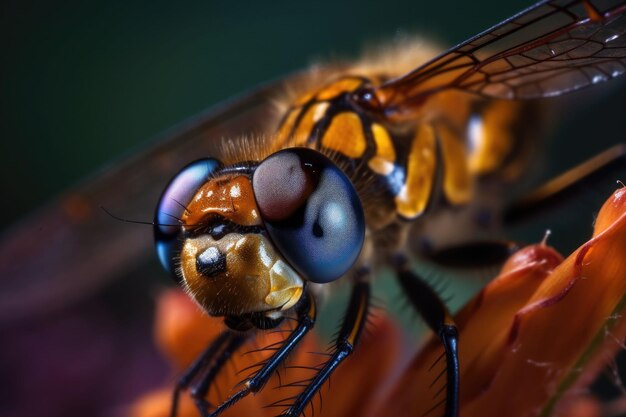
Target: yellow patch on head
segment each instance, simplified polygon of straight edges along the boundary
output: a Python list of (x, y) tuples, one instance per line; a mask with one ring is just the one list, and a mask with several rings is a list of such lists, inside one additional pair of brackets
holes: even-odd
[[(180, 257), (180, 268), (186, 288), (192, 297), (211, 315), (238, 315), (246, 313), (289, 309), (300, 299), (303, 291), (303, 280), (282, 258), (267, 238), (260, 234), (253, 233), (245, 234), (230, 233), (216, 241), (209, 235), (186, 239)], [(215, 251), (225, 257), (225, 269), (210, 276), (205, 276), (197, 270), (197, 259), (207, 250)]]

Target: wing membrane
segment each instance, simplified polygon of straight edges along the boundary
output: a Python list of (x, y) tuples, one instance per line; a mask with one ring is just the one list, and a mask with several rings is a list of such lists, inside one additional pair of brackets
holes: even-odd
[(493, 98), (523, 99), (553, 96), (617, 77), (626, 71), (626, 1), (606, 0), (591, 1), (577, 0), (554, 0), (541, 2), (459, 45), (403, 77), (388, 82), (376, 92), (387, 111), (392, 112), (421, 102), (429, 95), (444, 89), (454, 88)]

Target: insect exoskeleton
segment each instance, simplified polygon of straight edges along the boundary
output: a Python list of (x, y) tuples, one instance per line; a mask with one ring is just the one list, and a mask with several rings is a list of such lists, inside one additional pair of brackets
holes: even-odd
[[(401, 68), (345, 67), (310, 85), (302, 96), (294, 98), (266, 132), (272, 139), (258, 144), (228, 141), (218, 159), (204, 159), (187, 166), (170, 182), (159, 202), (154, 223), (158, 257), (200, 306), (212, 315), (223, 316), (231, 329), (213, 342), (178, 383), (174, 393), (173, 416), (180, 391), (189, 387), (201, 415), (216, 417), (249, 394), (259, 392), (316, 322), (316, 294), (307, 283), (327, 284), (349, 274), (352, 287), (344, 318), (327, 359), (310, 379), (298, 383), (303, 389), (298, 395), (272, 405), (286, 407), (281, 415), (298, 417), (341, 362), (355, 350), (370, 311), (371, 282), (379, 266), (391, 268), (409, 301), (442, 343), (445, 368), (434, 381), (446, 376), (440, 399), (429, 412), (443, 405), (446, 417), (458, 417), (461, 404), (460, 385), (459, 332), (450, 311), (428, 279), (415, 270), (412, 249), (434, 265), (462, 267), (487, 266), (500, 263), (516, 247), (515, 242), (494, 239), (493, 229), (504, 223), (511, 224), (574, 189), (575, 184), (624, 161), (623, 148), (566, 174), (527, 196), (508, 203), (501, 197), (508, 184), (528, 174), (527, 164), (533, 157), (528, 136), (537, 136), (535, 105), (509, 101), (555, 96), (620, 76), (624, 71), (625, 0), (602, 2), (583, 0), (544, 0), (498, 25), (403, 74)], [(290, 309), (297, 323), (283, 343), (237, 391), (213, 409), (205, 400), (207, 391), (224, 362), (248, 339), (238, 330), (275, 328)]]
[(172, 272), (199, 305), (213, 316), (241, 316), (263, 312), (276, 318), (276, 312), (291, 309), (301, 298), (306, 282), (325, 283), (337, 280), (349, 270), (358, 258), (364, 241), (365, 223), (362, 206), (352, 183), (334, 163), (317, 151), (304, 148), (291, 148), (274, 153), (261, 162), (247, 162), (225, 167), (218, 160), (209, 158), (196, 161), (185, 167), (173, 178), (160, 199), (155, 218), (155, 232), (157, 251), (164, 267)]

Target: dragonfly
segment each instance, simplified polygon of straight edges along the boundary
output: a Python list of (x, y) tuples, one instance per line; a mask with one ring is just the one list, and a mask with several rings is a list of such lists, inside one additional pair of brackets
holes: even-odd
[[(50, 301), (93, 289), (99, 280), (120, 273), (147, 253), (153, 244), (122, 224), (88, 222), (99, 196), (115, 184), (121, 200), (139, 188), (144, 188), (137, 206), (155, 202), (172, 172), (203, 154), (211, 157), (186, 166), (169, 184), (160, 200), (155, 226), (160, 262), (184, 284), (210, 314), (225, 316), (228, 324), (238, 330), (254, 327), (264, 329), (279, 324), (284, 313), (296, 311), (300, 323), (289, 342), (237, 393), (210, 413), (216, 415), (259, 387), (312, 327), (316, 312), (316, 294), (309, 283), (325, 284), (348, 277), (355, 284), (332, 358), (284, 414), (298, 416), (329, 375), (356, 347), (369, 308), (370, 280), (382, 263), (393, 269), (412, 303), (442, 340), (448, 365), (445, 411), (448, 416), (457, 415), (459, 386), (456, 330), (450, 315), (438, 296), (411, 267), (410, 242), (419, 241), (419, 256), (444, 263), (464, 262), (466, 253), (509, 254), (510, 242), (438, 242), (437, 215), (459, 211), (459, 222), (471, 218), (478, 230), (491, 228), (489, 214), (496, 212), (514, 218), (530, 212), (605, 166), (624, 161), (618, 149), (575, 170), (575, 178), (562, 178), (504, 210), (488, 191), (494, 182), (504, 186), (522, 176), (531, 155), (532, 131), (510, 128), (534, 111), (531, 99), (558, 95), (616, 78), (625, 71), (624, 2), (543, 1), (404, 74), (396, 68), (369, 70), (365, 67), (326, 68), (312, 79), (306, 74), (296, 76), (288, 82), (303, 86), (302, 94), (286, 104), (281, 115), (266, 99), (275, 86), (261, 88), (241, 101), (228, 103), (207, 117), (202, 117), (140, 158), (114, 170), (94, 185), (69, 195), (41, 217), (56, 227), (47, 238), (63, 240), (68, 252), (85, 247), (99, 248), (68, 266), (56, 253), (45, 254), (33, 261), (24, 259), (31, 241), (27, 230), (15, 232), (9, 245), (4, 245), (0, 257), (14, 260), (3, 274), (33, 276), (43, 267), (58, 281), (32, 290), (18, 302), (50, 309)], [(229, 297), (218, 297), (221, 275), (232, 273), (226, 252), (237, 246), (222, 238), (234, 234), (249, 255), (233, 254), (265, 277), (275, 276), (283, 286), (259, 300), (260, 287), (232, 287)], [(243, 343), (243, 336), (234, 332), (216, 341), (216, 350), (229, 354)], [(267, 137), (215, 140), (243, 130), (268, 132)], [(0, 302), (9, 315), (20, 312), (15, 298)], [(263, 254), (273, 259), (270, 265), (250, 260)], [(207, 206), (199, 194), (217, 196)], [(79, 232), (66, 241), (68, 227)], [(134, 167), (140, 162), (146, 169), (140, 174)], [(103, 265), (95, 273), (90, 266)], [(80, 279), (89, 273), (89, 282)]]

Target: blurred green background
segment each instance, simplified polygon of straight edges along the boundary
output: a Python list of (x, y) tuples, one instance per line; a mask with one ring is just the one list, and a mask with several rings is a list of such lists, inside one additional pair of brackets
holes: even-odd
[[(0, 137), (0, 184), (3, 202), (0, 230), (117, 158), (138, 152), (159, 133), (217, 103), (262, 83), (306, 67), (312, 60), (356, 56), (366, 45), (393, 38), (398, 33), (421, 34), (436, 39), (445, 47), (458, 43), (532, 4), (528, 1), (497, 2), (492, 0), (431, 2), (413, 1), (219, 2), (101, 2), (67, 1), (57, 5), (50, 2), (5, 0), (1, 5), (0, 38), (2, 43)], [(118, 287), (102, 309), (116, 316), (109, 333), (115, 335), (121, 322), (128, 338), (110, 336), (83, 310), (67, 313), (70, 319), (55, 316), (29, 327), (14, 329), (9, 355), (0, 356), (0, 368), (24, 380), (12, 383), (12, 391), (0, 396), (0, 409), (14, 410), (16, 415), (41, 415), (41, 410), (24, 411), (32, 392), (59, 388), (45, 397), (47, 415), (94, 415), (99, 406), (88, 399), (75, 402), (98, 389), (111, 408), (164, 381), (165, 365), (155, 368), (154, 363), (159, 360), (150, 341), (151, 310), (127, 326), (131, 309), (147, 300), (137, 300), (136, 291), (152, 298), (142, 286), (133, 293)], [(626, 141), (626, 83), (622, 80), (552, 101), (565, 112), (552, 140), (546, 147), (548, 164), (543, 171), (544, 177), (570, 167), (616, 143)], [(547, 226), (561, 228), (555, 239), (567, 232), (575, 233), (562, 248), (574, 248), (590, 233), (596, 201), (579, 203), (575, 209), (550, 221), (540, 221), (523, 231), (529, 239), (538, 240)], [(68, 334), (76, 338), (46, 349), (51, 356), (34, 363), (29, 351), (38, 352), (41, 344)], [(64, 367), (68, 362), (98, 363), (100, 368), (77, 373)], [(56, 384), (33, 375), (54, 363)], [(103, 395), (102, 378), (117, 375)], [(78, 328), (69, 326), (77, 316), (85, 320)], [(91, 355), (83, 361), (75, 359), (81, 351)], [(135, 382), (122, 372), (144, 377)], [(64, 403), (50, 404), (60, 397), (66, 397)], [(114, 353), (104, 361), (102, 351)], [(120, 293), (128, 293), (125, 301), (120, 301)], [(457, 306), (467, 294), (455, 300)], [(66, 387), (80, 391), (68, 393)]]
[[(112, 159), (136, 151), (153, 136), (212, 105), (263, 82), (305, 67), (315, 58), (357, 56), (364, 45), (393, 37), (399, 31), (429, 35), (449, 47), (530, 5), (529, 1), (449, 1), (444, 3), (420, 1), (369, 1), (351, 2), (319, 1), (307, 3), (282, 1), (266, 2), (94, 2), (68, 1), (58, 5), (49, 1), (3, 1), (0, 28), (3, 62), (0, 68), (2, 107), (1, 113), (0, 180), (4, 204), (0, 227), (5, 226)], [(626, 129), (626, 92), (623, 82), (602, 88), (604, 93), (595, 93), (593, 113), (572, 128), (564, 127), (568, 140), (568, 149), (559, 149), (559, 157), (578, 161), (602, 148), (604, 144), (623, 140)]]

